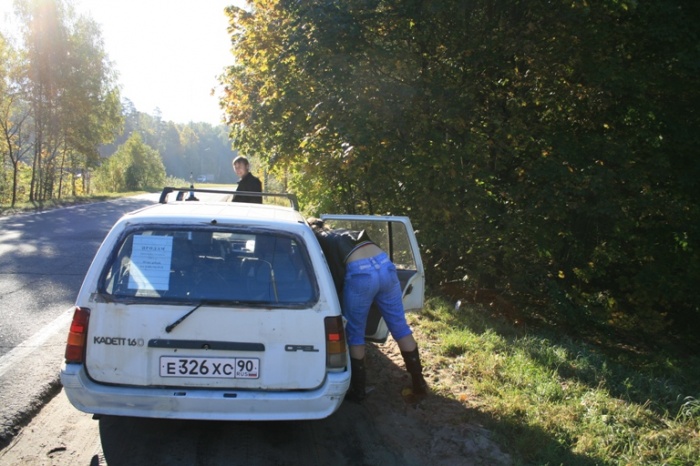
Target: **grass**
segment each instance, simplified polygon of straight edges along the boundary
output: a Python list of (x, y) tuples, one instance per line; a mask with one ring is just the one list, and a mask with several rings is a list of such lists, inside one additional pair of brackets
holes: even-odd
[(14, 207), (7, 204), (0, 204), (0, 216), (10, 215), (25, 212), (34, 212), (48, 210), (56, 208), (85, 203), (98, 202), (135, 195), (144, 193), (142, 192), (112, 193), (104, 193), (81, 196), (65, 196), (59, 199), (52, 199), (40, 202), (17, 202)]
[[(147, 191), (117, 192), (102, 192), (86, 195), (80, 194), (76, 196), (70, 196), (64, 195), (60, 198), (56, 198), (37, 202), (31, 202), (27, 201), (27, 193), (29, 189), (28, 179), (21, 183), (22, 192), (14, 206), (9, 205), (9, 192), (2, 193), (5, 195), (0, 200), (0, 216), (12, 215), (18, 213), (43, 211), (61, 207), (94, 202), (98, 202), (141, 194)], [(164, 181), (164, 186), (189, 186), (190, 182), (180, 178), (170, 176)], [(160, 192), (161, 188), (155, 188), (152, 192)]]
[(613, 354), (563, 335), (554, 335), (543, 330), (512, 325), (476, 307), (456, 309), (443, 300), (435, 298), (429, 300), (422, 313), (410, 315), (409, 319), (423, 348), (431, 385), (438, 393), (463, 403), (476, 418), (469, 421), (482, 423), (498, 436), (502, 445), (510, 451), (517, 464), (558, 465), (700, 465), (700, 359), (695, 356), (681, 358), (662, 353), (624, 352)]

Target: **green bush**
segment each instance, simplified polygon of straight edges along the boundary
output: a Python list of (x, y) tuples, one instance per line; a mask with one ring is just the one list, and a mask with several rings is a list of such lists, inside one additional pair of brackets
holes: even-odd
[(98, 192), (120, 192), (159, 189), (164, 185), (166, 173), (163, 163), (158, 152), (144, 143), (138, 133), (134, 133), (122, 146), (97, 169), (93, 177), (95, 188)]

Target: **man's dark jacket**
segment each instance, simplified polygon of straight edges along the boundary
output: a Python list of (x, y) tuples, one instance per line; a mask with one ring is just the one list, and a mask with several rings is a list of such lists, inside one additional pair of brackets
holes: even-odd
[[(249, 172), (240, 180), (237, 187), (237, 191), (252, 192), (262, 192), (262, 185), (260, 180)], [(262, 204), (262, 196), (254, 196), (234, 195), (232, 201), (234, 202), (255, 203)]]

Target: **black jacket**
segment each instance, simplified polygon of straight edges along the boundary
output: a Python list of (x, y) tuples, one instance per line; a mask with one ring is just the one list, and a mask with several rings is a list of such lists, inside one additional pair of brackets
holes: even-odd
[[(254, 192), (262, 192), (262, 185), (260, 180), (249, 172), (240, 180), (237, 187), (237, 191)], [(254, 196), (234, 195), (232, 201), (236, 202), (255, 203), (262, 204), (262, 196)]]

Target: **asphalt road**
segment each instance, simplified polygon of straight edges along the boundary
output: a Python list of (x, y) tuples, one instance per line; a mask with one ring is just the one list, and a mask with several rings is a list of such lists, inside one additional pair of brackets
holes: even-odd
[(21, 214), (0, 218), (0, 420), (0, 448), (16, 431), (18, 426), (25, 422), (34, 414), (44, 401), (59, 389), (58, 376), (71, 315), (70, 309), (79, 290), (83, 277), (104, 237), (116, 220), (125, 213), (157, 202), (158, 195), (148, 194), (104, 202), (80, 205), (36, 213)]

